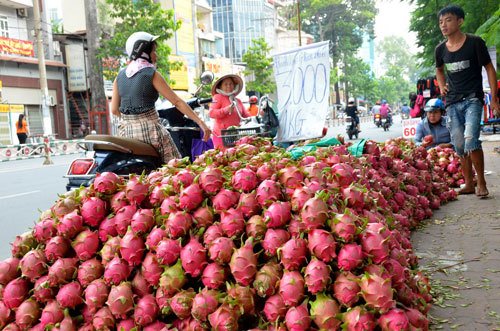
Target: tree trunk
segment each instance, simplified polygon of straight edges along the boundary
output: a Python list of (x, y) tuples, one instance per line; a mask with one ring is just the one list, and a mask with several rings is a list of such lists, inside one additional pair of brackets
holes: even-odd
[(88, 56), (90, 68), (89, 77), (91, 96), (91, 102), (89, 122), (92, 130), (105, 134), (109, 133), (108, 124), (107, 99), (106, 98), (104, 88), (102, 62), (97, 56), (97, 50), (99, 47), (99, 37), (100, 31), (97, 19), (97, 11), (96, 0), (85, 0), (86, 21), (87, 33), (87, 38)]

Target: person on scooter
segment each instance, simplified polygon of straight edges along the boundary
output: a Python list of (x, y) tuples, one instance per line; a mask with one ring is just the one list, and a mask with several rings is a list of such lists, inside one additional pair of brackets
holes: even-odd
[(359, 133), (360, 131), (361, 133), (360, 126), (360, 122), (358, 114), (358, 109), (356, 105), (355, 106), (355, 102), (354, 98), (350, 97), (348, 101), (348, 105), (346, 109), (346, 112), (347, 116), (351, 117), (355, 122), (356, 127)]
[(206, 142), (210, 138), (211, 132), (209, 128), (187, 104), (173, 92), (161, 74), (157, 71), (155, 66), (157, 58), (156, 49), (156, 41), (158, 37), (142, 31), (133, 33), (126, 41), (126, 51), (130, 61), (126, 67), (119, 72), (113, 84), (113, 92), (111, 104), (111, 110), (114, 115), (120, 117), (118, 132), (119, 136), (136, 139), (151, 145), (157, 150), (164, 163), (174, 158), (180, 158), (181, 156), (169, 133), (165, 127), (161, 125), (155, 103), (160, 94), (171, 102), (178, 110), (191, 119), (203, 130), (203, 138)]
[(382, 104), (380, 107), (380, 112), (381, 118), (387, 118), (387, 121), (390, 123), (388, 124), (392, 124), (392, 117), (391, 113), (392, 111), (389, 105), (386, 100), (382, 100)]
[(221, 137), (221, 130), (226, 129), (232, 126), (239, 126), (240, 124), (241, 118), (249, 117), (251, 116), (247, 109), (243, 105), (242, 101), (236, 97), (241, 91), (243, 87), (243, 80), (237, 75), (233, 74), (229, 74), (219, 78), (213, 85), (211, 91), (213, 98), (209, 111), (209, 115), (215, 122), (213, 129), (214, 135), (213, 139), (214, 147), (220, 149), (224, 149), (223, 141)]
[(452, 147), (451, 143), (451, 137), (450, 132), (446, 125), (447, 121), (447, 117), (442, 115), (445, 109), (444, 104), (441, 100), (435, 98), (428, 101), (424, 109), (426, 115), (423, 120), (417, 124), (415, 140), (417, 144), (429, 149), (437, 146), (446, 147)]
[(404, 103), (401, 109), (401, 111), (403, 119), (406, 119), (410, 117), (410, 112), (411, 110), (407, 103)]
[(249, 101), (250, 107), (249, 105), (248, 112), (251, 117), (256, 116), (259, 114), (259, 110), (257, 105), (258, 101), (258, 100), (257, 96), (254, 95), (249, 97)]

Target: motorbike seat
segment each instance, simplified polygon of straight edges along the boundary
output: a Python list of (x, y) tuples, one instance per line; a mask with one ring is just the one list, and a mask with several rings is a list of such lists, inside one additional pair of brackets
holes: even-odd
[(85, 142), (93, 142), (93, 150), (109, 150), (113, 151), (124, 152), (123, 148), (131, 153), (137, 155), (159, 157), (157, 150), (153, 146), (135, 139), (108, 135), (98, 135), (88, 135), (84, 138)]

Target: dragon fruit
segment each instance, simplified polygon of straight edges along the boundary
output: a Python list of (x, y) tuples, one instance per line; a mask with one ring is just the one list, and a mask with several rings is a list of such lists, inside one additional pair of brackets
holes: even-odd
[(81, 215), (84, 223), (88, 225), (93, 227), (97, 227), (106, 216), (107, 214), (106, 202), (98, 197), (91, 197), (84, 201), (80, 209)]
[(330, 225), (332, 231), (337, 237), (341, 239), (345, 242), (348, 243), (353, 241), (356, 234), (357, 228), (355, 222), (353, 218), (350, 214), (344, 213), (346, 214), (336, 214), (333, 220)]
[(139, 271), (137, 271), (131, 282), (133, 293), (139, 297), (143, 297), (144, 295), (151, 294), (152, 292), (152, 287), (149, 283), (144, 277), (142, 273)]
[(124, 260), (128, 262), (130, 266), (134, 267), (140, 265), (142, 261), (143, 253), (144, 255), (145, 246), (144, 242), (142, 238), (138, 236), (133, 232), (130, 226), (128, 230), (120, 242), (120, 254)]
[(38, 302), (43, 303), (50, 301), (55, 298), (55, 292), (53, 288), (49, 285), (48, 279), (48, 275), (38, 278), (36, 281), (33, 288), (33, 296)]
[(325, 294), (320, 293), (316, 295), (316, 300), (309, 303), (311, 304), (310, 313), (311, 317), (316, 325), (322, 330), (335, 330), (339, 328), (341, 321), (337, 319), (337, 315), (340, 313), (340, 309), (337, 303), (334, 299), (329, 296)]
[(73, 319), (67, 310), (65, 310), (63, 319), (59, 324), (59, 330), (76, 331), (77, 329), (75, 321)]
[[(136, 329), (136, 325), (134, 319), (130, 318), (129, 319), (121, 320), (118, 323), (116, 327), (117, 330), (120, 331), (133, 331)], [(161, 330), (161, 328), (157, 328), (159, 329), (154, 329), (157, 330)]]
[(223, 188), (212, 198), (212, 205), (215, 211), (218, 212), (224, 211), (229, 209), (233, 207), (238, 203), (239, 199), (239, 194), (240, 193)]
[(178, 204), (181, 209), (189, 211), (196, 209), (200, 205), (204, 199), (203, 192), (202, 188), (197, 184), (191, 184), (183, 189), (180, 193), (179, 198), (179, 202)]
[(201, 292), (197, 293), (193, 299), (192, 304), (192, 311), (191, 313), (193, 317), (200, 321), (207, 321), (209, 314), (214, 313), (218, 306), (218, 292), (213, 290), (203, 289)]
[(157, 248), (158, 243), (163, 239), (167, 237), (167, 233), (166, 232), (163, 228), (159, 227), (156, 227), (151, 230), (147, 236), (145, 244), (148, 249), (149, 250), (155, 252)]
[(205, 246), (209, 247), (212, 242), (217, 238), (218, 238), (225, 235), (224, 234), (220, 225), (221, 224), (217, 222), (208, 227), (205, 232), (203, 236), (203, 242)]
[(7, 308), (12, 309), (18, 308), (21, 304), (28, 296), (30, 288), (30, 283), (28, 280), (21, 278), (17, 278), (12, 280), (6, 285), (3, 296), (3, 301)]
[(22, 258), (26, 253), (35, 248), (38, 244), (31, 231), (29, 231), (17, 236), (12, 244), (12, 250), (11, 248), (12, 256), (13, 257), (18, 258)]
[(338, 267), (342, 270), (348, 271), (353, 270), (358, 267), (363, 263), (363, 256), (362, 247), (355, 243), (351, 243), (343, 246), (340, 250), (338, 254), (337, 263), (338, 263)]
[(197, 228), (207, 227), (211, 225), (213, 225), (212, 224), (214, 220), (214, 214), (213, 209), (209, 206), (202, 204), (202, 206), (201, 206), (194, 211), (192, 215)]
[(308, 235), (308, 247), (310, 252), (316, 257), (324, 262), (328, 263), (332, 261), (336, 256), (336, 242), (332, 234), (327, 231), (320, 229), (312, 229)]
[(199, 242), (197, 238), (191, 237), (189, 242), (181, 250), (180, 255), (180, 259), (182, 263), (182, 266), (186, 273), (194, 277), (198, 277), (206, 266), (207, 264), (206, 250), (203, 245)]
[(248, 239), (243, 246), (236, 250), (234, 252), (231, 258), (230, 265), (230, 269), (233, 276), (238, 283), (244, 286), (250, 285), (254, 278), (257, 271), (257, 255), (253, 251), (252, 239)]
[(118, 285), (111, 287), (106, 303), (110, 310), (113, 316), (116, 318), (126, 319), (128, 314), (134, 309), (133, 293), (132, 288), (130, 283), (126, 282), (123, 282)]
[(7, 325), (12, 319), (12, 311), (5, 305), (3, 301), (0, 301), (0, 328), (2, 328), (3, 329), (5, 325)]
[(342, 328), (348, 331), (353, 331), (362, 330), (371, 331), (375, 330), (376, 326), (374, 315), (361, 306), (357, 306), (347, 310), (342, 316), (343, 323)]
[(276, 293), (278, 288), (279, 282), (282, 275), (282, 268), (278, 263), (270, 261), (263, 266), (261, 268), (257, 273), (254, 281), (253, 286), (256, 290), (257, 294), (262, 297), (269, 297)]
[(156, 250), (156, 255), (159, 263), (166, 265), (171, 265), (175, 263), (178, 259), (180, 255), (181, 249), (181, 244), (179, 240), (169, 239), (170, 238), (165, 238), (158, 243)]
[(166, 184), (156, 183), (149, 196), (149, 202), (152, 206), (156, 206), (161, 205), (161, 204), (165, 199), (168, 195), (167, 191), (169, 190), (169, 186)]
[(190, 170), (186, 169), (182, 169), (174, 176), (172, 176), (172, 184), (174, 188), (176, 191), (180, 191), (182, 187), (187, 187), (192, 184), (195, 178), (195, 174)]
[(119, 185), (121, 185), (123, 181), (121, 177), (116, 174), (112, 172), (105, 172), (101, 173), (98, 173), (93, 183), (93, 186), (96, 191), (105, 194), (114, 194), (118, 189)]
[(289, 202), (276, 201), (271, 203), (267, 208), (264, 213), (264, 217), (268, 228), (277, 228), (285, 226), (289, 222), (291, 218), (291, 206)]
[(163, 270), (160, 265), (155, 254), (149, 251), (145, 256), (143, 261), (141, 265), (141, 272), (144, 277), (148, 283), (152, 286), (158, 286), (159, 281), (161, 274)]
[(320, 228), (325, 224), (328, 218), (329, 208), (325, 201), (318, 195), (311, 198), (305, 202), (300, 214), (302, 221), (305, 223), (308, 230)]
[(81, 263), (78, 269), (77, 279), (84, 288), (88, 286), (91, 282), (103, 276), (104, 271), (104, 267), (100, 261), (94, 258)]
[(305, 263), (307, 255), (307, 243), (305, 239), (299, 238), (292, 238), (284, 244), (279, 250), (278, 248), (278, 253), (281, 257), (281, 262), (286, 270), (298, 270)]
[(117, 285), (126, 280), (130, 274), (131, 270), (130, 266), (126, 260), (122, 259), (118, 256), (115, 256), (105, 267), (104, 273), (103, 277), (107, 284), (111, 285), (112, 284)]
[(210, 289), (218, 289), (223, 285), (226, 280), (227, 275), (226, 269), (222, 266), (216, 263), (209, 263), (203, 271), (201, 279), (203, 284)]
[(125, 191), (118, 191), (118, 192), (114, 194), (110, 200), (111, 210), (115, 213), (120, 209), (125, 206), (129, 204), (129, 203), (125, 196)]
[(267, 226), (265, 222), (263, 217), (259, 215), (254, 215), (250, 217), (246, 223), (246, 227), (245, 230), (247, 237), (252, 237), (256, 240), (260, 241), (264, 238), (267, 228)]
[(297, 271), (291, 271), (285, 270), (283, 276), (280, 281), (279, 288), (279, 293), (282, 297), (284, 301), (287, 306), (295, 306), (300, 303), (304, 296), (305, 281), (301, 274)]
[(133, 216), (136, 212), (138, 208), (134, 205), (126, 205), (119, 209), (116, 213), (114, 217), (113, 216), (116, 229), (118, 235), (123, 236), (126, 232), (128, 228), (131, 224)]
[(90, 283), (87, 287), (84, 292), (84, 299), (85, 303), (88, 308), (90, 313), (94, 314), (102, 307), (103, 307), (107, 300), (108, 299), (109, 291), (110, 290), (103, 279), (96, 279)]
[(15, 317), (16, 323), (22, 330), (26, 330), (37, 321), (40, 317), (41, 312), (39, 305), (36, 301), (32, 299), (28, 299), (23, 302), (17, 309), (15, 313)]
[(305, 269), (304, 275), (305, 283), (309, 292), (313, 294), (324, 291), (327, 287), (330, 281), (330, 276), (331, 268), (324, 262), (320, 260), (313, 258), (309, 263)]
[(307, 187), (303, 186), (304, 187), (300, 187), (296, 188), (292, 194), (291, 199), (291, 210), (295, 212), (301, 211), (306, 201), (313, 197), (314, 195), (312, 191)]
[(225, 264), (230, 262), (233, 250), (236, 248), (232, 239), (225, 237), (219, 237), (214, 240), (209, 247), (208, 253), (211, 260), (217, 262), (221, 264)]
[(53, 301), (48, 302), (44, 308), (41, 314), (40, 322), (44, 327), (48, 325), (54, 325), (62, 321), (64, 317), (64, 311), (57, 301), (53, 300)]
[(239, 310), (242, 315), (247, 315), (254, 316), (255, 312), (255, 291), (253, 288), (246, 286), (242, 286), (238, 284), (233, 284), (227, 283), (226, 288), (227, 297), (230, 304)]
[(286, 188), (295, 190), (296, 189), (303, 186), (304, 175), (297, 166), (289, 166), (278, 171), (278, 179), (281, 184)]
[(115, 256), (115, 255), (119, 254), (120, 243), (121, 239), (118, 235), (117, 237), (112, 237), (107, 240), (103, 245), (101, 250), (99, 254), (100, 254), (102, 259), (102, 263), (105, 267)]
[(366, 302), (367, 306), (378, 310), (382, 313), (386, 312), (395, 306), (395, 302), (393, 299), (393, 292), (390, 279), (383, 278), (375, 274), (364, 273), (360, 280), (361, 295)]
[(134, 309), (134, 320), (137, 325), (141, 326), (145, 326), (155, 321), (159, 313), (159, 308), (156, 301), (154, 295), (148, 294), (139, 299)]
[(257, 188), (256, 195), (257, 200), (259, 204), (263, 207), (268, 207), (273, 201), (277, 201), (282, 198), (282, 194), (280, 186), (276, 181), (270, 179), (266, 179), (261, 182)]
[(200, 173), (199, 182), (203, 190), (208, 194), (217, 194), (222, 187), (224, 183), (224, 178), (220, 169), (213, 167), (208, 167)]
[(133, 232), (138, 235), (142, 235), (150, 232), (155, 224), (155, 220), (154, 216), (153, 209), (138, 209), (132, 218), (131, 223), (131, 227)]
[(289, 331), (305, 331), (309, 330), (311, 322), (311, 318), (310, 318), (306, 303), (300, 305), (289, 308), (286, 314), (285, 318), (286, 326)]
[(281, 295), (276, 294), (269, 297), (266, 301), (264, 307), (263, 312), (267, 320), (272, 323), (276, 322), (279, 319), (283, 319), (285, 316), (288, 309), (287, 308)]
[(406, 311), (406, 315), (409, 321), (411, 330), (415, 329), (419, 330), (426, 331), (429, 329), (429, 321), (426, 316), (419, 311), (419, 310), (412, 308), (407, 308)]
[(77, 282), (72, 282), (62, 286), (57, 293), (56, 298), (57, 302), (64, 308), (74, 308), (83, 302), (82, 297), (82, 289), (81, 285)]
[(166, 215), (176, 211), (179, 211), (180, 209), (178, 205), (178, 200), (176, 196), (167, 196), (162, 202), (160, 206), (160, 214), (162, 215)]
[(114, 217), (107, 217), (100, 223), (98, 231), (98, 236), (101, 242), (105, 242), (110, 237), (114, 237), (118, 235), (118, 232), (116, 228), (115, 221)]
[(89, 229), (85, 229), (76, 236), (72, 243), (72, 246), (76, 253), (76, 254), (81, 261), (85, 261), (90, 259), (94, 257), (99, 247), (100, 241), (97, 232), (92, 231)]
[(165, 225), (166, 231), (168, 236), (173, 239), (177, 239), (187, 234), (192, 225), (193, 221), (191, 214), (181, 211), (176, 211), (169, 214), (168, 218)]
[(61, 236), (55, 236), (47, 242), (44, 253), (48, 261), (54, 262), (58, 259), (63, 258), (70, 251), (71, 245), (68, 240)]
[(361, 243), (364, 254), (365, 253), (371, 258), (374, 263), (379, 264), (386, 260), (389, 255), (389, 248), (387, 242), (388, 238), (384, 238), (382, 234), (366, 231), (361, 238)]
[(251, 191), (253, 192), (245, 193), (241, 193), (239, 198), (238, 207), (237, 207), (243, 214), (245, 218), (248, 218), (252, 216), (256, 215), (260, 212), (261, 208), (257, 200), (255, 191)]
[(19, 264), (20, 260), (19, 259), (14, 257), (10, 257), (0, 262), (0, 283), (1, 285), (5, 285), (17, 277), (20, 276)]
[(211, 326), (213, 330), (223, 330), (234, 331), (238, 330), (238, 319), (239, 317), (237, 311), (233, 309), (227, 304), (222, 304), (216, 311), (209, 315), (208, 319)]
[(243, 168), (238, 170), (233, 174), (232, 179), (232, 186), (237, 190), (245, 192), (249, 192), (256, 188), (258, 183), (258, 179), (256, 173), (250, 169), (246, 168)]
[(242, 234), (245, 230), (245, 221), (242, 212), (238, 209), (230, 208), (229, 210), (221, 212), (221, 218), (220, 225), (222, 230), (225, 235), (229, 237), (238, 236)]
[(77, 266), (78, 258), (63, 258), (55, 261), (53, 265), (49, 267), (48, 272), (48, 282), (50, 286), (55, 286), (64, 284), (72, 280), (76, 276), (77, 272)]
[(334, 282), (333, 289), (335, 298), (343, 305), (348, 307), (352, 307), (359, 299), (359, 293), (361, 289), (358, 284), (359, 278), (350, 272), (343, 272), (337, 276)]
[(192, 289), (189, 290), (183, 290), (179, 292), (172, 297), (170, 302), (170, 306), (174, 314), (181, 319), (187, 319), (191, 314), (192, 307), (194, 298), (196, 294)]
[(97, 311), (92, 320), (92, 325), (94, 327), (88, 330), (113, 330), (116, 322), (114, 317), (112, 313), (111, 314), (111, 309), (106, 306), (103, 307)]
[(146, 198), (149, 190), (149, 186), (146, 182), (145, 178), (143, 176), (139, 176), (131, 175), (125, 187), (125, 196), (131, 204), (140, 205)]
[(55, 222), (51, 217), (43, 219), (34, 225), (33, 230), (33, 236), (37, 241), (41, 243), (45, 243), (56, 234), (57, 230), (55, 226)]
[(394, 308), (381, 315), (378, 320), (378, 324), (381, 328), (382, 331), (405, 330), (409, 330), (410, 324), (407, 316), (404, 310), (398, 308)]
[(175, 265), (165, 268), (165, 271), (161, 275), (159, 282), (159, 287), (161, 288), (165, 295), (170, 296), (170, 297), (182, 289), (182, 287), (186, 284), (187, 280), (184, 269), (182, 268), (182, 264), (180, 258)]

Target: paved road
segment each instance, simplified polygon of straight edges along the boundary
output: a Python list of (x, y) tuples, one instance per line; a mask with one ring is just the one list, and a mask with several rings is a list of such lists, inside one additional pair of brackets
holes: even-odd
[[(368, 139), (374, 140), (378, 142), (382, 142), (388, 139), (400, 136), (402, 136), (402, 129), (401, 120), (400, 116), (395, 116), (393, 120), (393, 124), (388, 131), (385, 131), (381, 128), (376, 127), (373, 122), (372, 117), (366, 117), (362, 118), (362, 121), (360, 126), (362, 131), (359, 135), (358, 140), (363, 138)], [(348, 139), (346, 132), (347, 125), (337, 125), (329, 128), (328, 132), (328, 136), (336, 136), (338, 133), (344, 136), (347, 143)]]
[(65, 173), (71, 161), (75, 158), (77, 154), (53, 157), (54, 165), (42, 165), (43, 161), (41, 158), (4, 162), (0, 163), (0, 223), (1, 227), (0, 236), (0, 260), (10, 256), (10, 245), (7, 244), (14, 240), (15, 236), (29, 230), (38, 219), (41, 211), (48, 209), (56, 200), (58, 195), (65, 192), (65, 181), (62, 177)]

